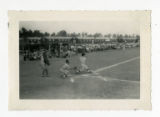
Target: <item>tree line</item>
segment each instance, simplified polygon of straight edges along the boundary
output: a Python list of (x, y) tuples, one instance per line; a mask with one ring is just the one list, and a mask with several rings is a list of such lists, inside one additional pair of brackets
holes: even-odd
[(44, 33), (39, 30), (29, 30), (31, 29), (27, 30), (26, 28), (22, 27), (19, 31), (19, 37), (43, 37), (54, 36), (69, 37), (95, 37), (93, 38), (100, 37), (106, 37), (111, 38), (111, 37), (119, 39), (127, 38), (131, 38), (133, 37), (137, 39), (140, 39), (140, 36), (139, 35), (131, 34), (111, 34), (111, 33), (103, 35), (104, 34), (98, 33), (90, 34), (86, 32), (79, 33), (73, 32), (74, 33), (69, 33), (65, 30), (62, 30), (56, 33), (55, 32), (51, 33), (45, 32)]

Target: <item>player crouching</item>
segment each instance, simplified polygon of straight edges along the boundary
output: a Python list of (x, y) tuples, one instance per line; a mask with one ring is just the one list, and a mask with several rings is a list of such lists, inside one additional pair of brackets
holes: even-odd
[(61, 77), (65, 78), (69, 76), (71, 76), (70, 71), (71, 68), (69, 64), (70, 63), (68, 59), (66, 59), (65, 63), (62, 67), (61, 69), (60, 67), (60, 72), (62, 73)]

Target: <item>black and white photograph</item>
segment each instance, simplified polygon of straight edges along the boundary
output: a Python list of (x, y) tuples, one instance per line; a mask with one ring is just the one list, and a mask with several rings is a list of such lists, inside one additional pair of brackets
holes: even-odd
[(135, 19), (128, 18), (123, 21), (118, 20), (112, 21), (59, 21), (55, 22), (49, 21), (23, 21), (19, 22), (19, 55), (20, 59), (19, 63), (20, 67), (20, 99), (140, 99), (140, 42), (139, 25)]
[[(148, 93), (149, 84), (147, 89), (143, 90), (145, 86), (143, 82), (145, 81), (148, 83), (147, 77), (142, 79), (145, 75), (142, 71), (145, 67), (143, 65), (145, 61), (141, 63), (145, 55), (141, 53), (144, 47), (142, 39), (144, 36), (144, 30), (150, 30), (142, 27), (147, 25), (142, 23), (143, 16), (143, 12), (109, 12), (107, 16), (104, 12), (104, 18), (101, 12), (90, 12), (86, 15), (85, 12), (78, 12), (75, 16), (74, 12), (61, 14), (60, 11), (58, 18), (49, 18), (53, 14), (47, 15), (43, 12), (44, 19), (35, 18), (37, 14), (36, 13), (34, 18), (26, 19), (34, 14), (24, 14), (24, 17), (14, 21), (18, 24), (11, 26), (13, 27), (18, 27), (16, 35), (18, 44), (18, 65), (19, 71), (17, 72), (19, 77), (16, 81), (18, 84), (17, 88), (18, 98), (20, 101), (31, 100), (83, 100), (106, 100), (108, 101), (119, 100), (125, 101), (130, 100), (141, 101), (145, 98), (144, 93)], [(146, 97), (148, 100), (150, 97)], [(49, 19), (47, 20), (45, 16)]]

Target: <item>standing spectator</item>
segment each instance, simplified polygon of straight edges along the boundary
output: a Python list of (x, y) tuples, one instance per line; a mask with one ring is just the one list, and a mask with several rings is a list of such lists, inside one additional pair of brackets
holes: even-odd
[(23, 58), (25, 62), (27, 57), (27, 52), (25, 50), (24, 55), (24, 57)]
[(45, 75), (45, 68), (44, 57), (43, 56), (44, 50), (42, 50), (41, 53), (40, 58), (40, 62), (42, 70), (42, 77), (46, 76)]
[(48, 67), (50, 64), (48, 57), (47, 51), (45, 49), (45, 53), (44, 51), (43, 55), (45, 66), (45, 74), (47, 78), (48, 76)]
[(69, 48), (67, 51), (67, 57), (70, 58), (71, 56), (71, 52)]

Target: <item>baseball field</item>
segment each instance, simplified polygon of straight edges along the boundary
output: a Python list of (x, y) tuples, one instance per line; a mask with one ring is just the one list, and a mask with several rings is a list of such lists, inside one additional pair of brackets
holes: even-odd
[[(65, 79), (61, 78), (59, 70), (64, 63), (66, 58), (50, 58), (50, 66), (48, 67), (49, 73), (49, 78), (41, 77), (42, 71), (40, 65), (40, 61), (24, 61), (20, 60), (20, 68), (19, 85), (20, 91), (19, 93), (20, 99), (139, 99), (140, 97), (140, 48), (136, 47), (137, 48), (129, 48), (125, 50), (111, 50), (95, 52), (90, 53), (86, 53), (87, 61), (87, 65), (95, 72), (88, 74), (72, 74), (74, 75)], [(80, 66), (79, 57), (80, 55), (74, 55), (69, 59), (71, 67)], [(74, 80), (71, 83), (71, 77)]]

